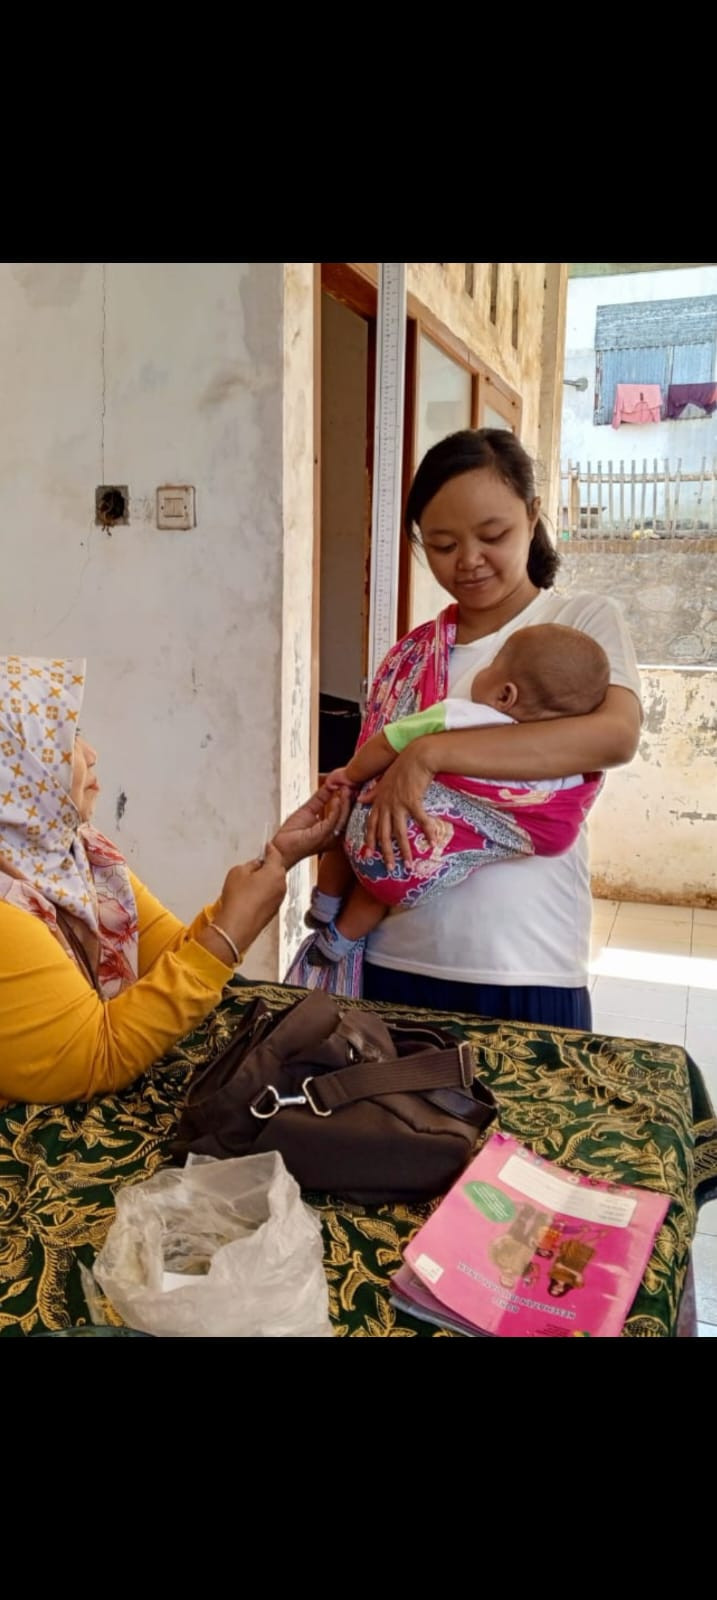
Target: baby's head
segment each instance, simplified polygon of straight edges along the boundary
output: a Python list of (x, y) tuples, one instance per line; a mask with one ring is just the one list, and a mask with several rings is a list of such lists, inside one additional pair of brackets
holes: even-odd
[(470, 689), (473, 702), (487, 704), (520, 722), (589, 714), (605, 699), (610, 677), (609, 661), (602, 647), (588, 635), (576, 629), (556, 624), (544, 624), (515, 630), (490, 664), (476, 674)]

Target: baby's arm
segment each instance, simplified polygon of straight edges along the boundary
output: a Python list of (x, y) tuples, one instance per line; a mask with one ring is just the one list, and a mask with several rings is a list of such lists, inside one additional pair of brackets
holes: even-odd
[(357, 750), (346, 767), (347, 781), (354, 786), (360, 786), (385, 772), (395, 758), (396, 752), (383, 731), (379, 731)]
[(403, 749), (415, 740), (444, 729), (445, 723), (446, 702), (439, 702), (423, 710), (410, 714), (386, 725), (384, 729), (373, 736), (357, 750), (346, 767), (334, 770), (325, 781), (332, 787), (350, 786), (359, 787), (383, 774)]
[(369, 739), (352, 757), (348, 764), (342, 768), (335, 769), (326, 777), (326, 785), (332, 788), (344, 787), (359, 788), (370, 780), (383, 774), (397, 754), (381, 730)]

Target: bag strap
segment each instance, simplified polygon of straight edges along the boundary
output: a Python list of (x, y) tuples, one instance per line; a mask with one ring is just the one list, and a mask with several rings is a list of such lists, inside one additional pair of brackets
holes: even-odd
[(365, 1099), (406, 1092), (425, 1092), (442, 1088), (460, 1088), (470, 1090), (474, 1077), (475, 1057), (472, 1045), (465, 1040), (452, 1047), (437, 1051), (427, 1051), (411, 1056), (371, 1063), (359, 1062), (336, 1071), (317, 1076), (308, 1075), (303, 1085), (307, 1101), (316, 1114), (327, 1115), (335, 1110)]

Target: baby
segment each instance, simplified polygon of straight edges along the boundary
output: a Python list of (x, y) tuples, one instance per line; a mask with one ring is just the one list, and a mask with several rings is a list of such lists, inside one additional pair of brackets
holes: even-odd
[[(602, 783), (601, 775), (526, 782), (463, 779), (444, 776), (431, 783), (424, 802), (433, 822), (433, 838), (428, 840), (415, 823), (408, 826), (414, 860), (409, 868), (395, 849), (395, 865), (389, 872), (378, 850), (369, 858), (362, 849), (370, 804), (360, 802), (352, 809), (343, 853), (336, 850), (323, 856), (306, 923), (319, 931), (307, 957), (314, 965), (337, 961), (377, 926), (391, 906), (414, 905), (428, 893), (455, 883), (484, 863), (529, 854), (559, 854), (570, 847)], [(326, 780), (330, 786), (358, 789), (381, 775), (408, 744), (419, 737), (443, 731), (589, 714), (603, 702), (609, 683), (609, 663), (601, 646), (586, 633), (561, 625), (543, 624), (514, 631), (488, 666), (475, 673), (469, 699), (446, 699), (386, 726), (363, 744), (344, 768), (335, 769)]]

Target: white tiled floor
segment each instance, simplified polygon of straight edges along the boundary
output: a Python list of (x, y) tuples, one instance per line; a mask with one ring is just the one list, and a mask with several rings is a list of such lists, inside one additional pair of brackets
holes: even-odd
[[(717, 1106), (717, 910), (694, 910), (683, 907), (594, 900), (591, 975), (594, 1029), (597, 1033), (684, 1045), (701, 1069), (713, 1101)], [(701, 1336), (717, 1336), (717, 1201), (701, 1210), (693, 1255)]]

